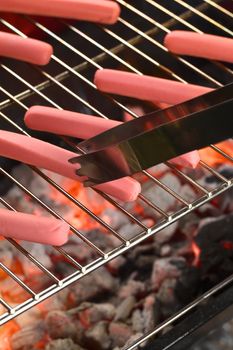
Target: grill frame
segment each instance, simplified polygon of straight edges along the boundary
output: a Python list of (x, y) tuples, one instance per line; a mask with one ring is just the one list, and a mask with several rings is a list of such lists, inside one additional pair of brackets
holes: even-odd
[[(151, 350), (155, 349), (162, 350), (184, 350), (190, 347), (198, 341), (205, 340), (205, 338), (211, 331), (221, 329), (224, 324), (232, 319), (233, 315), (232, 294), (232, 284), (228, 285), (224, 290), (222, 283), (220, 289), (221, 293), (215, 293), (211, 294), (212, 298), (208, 298), (206, 304), (204, 298), (198, 306), (198, 308), (188, 315), (185, 318), (169, 331), (162, 335), (154, 339), (150, 336), (151, 342), (143, 350)], [(135, 346), (127, 349), (135, 349)], [(153, 334), (156, 335), (156, 331), (154, 330)]]
[[(60, 280), (19, 244), (11, 239), (7, 239), (10, 243), (30, 260), (55, 282), (50, 287), (37, 294), (16, 275), (0, 262), (0, 268), (10, 276), (32, 296), (23, 303), (12, 308), (2, 297), (0, 303), (6, 308), (6, 312), (0, 316), (0, 326), (71, 284), (135, 246), (187, 214), (229, 189), (233, 186), (233, 179), (227, 179), (215, 169), (209, 166), (202, 161), (201, 166), (220, 180), (220, 185), (212, 191), (208, 191), (186, 174), (169, 163), (165, 164), (184, 180), (191, 184), (199, 191), (203, 192), (202, 196), (192, 203), (185, 200), (165, 185), (157, 178), (151, 176), (148, 172), (143, 173), (159, 186), (176, 198), (184, 206), (171, 215), (165, 212), (154, 204), (147, 198), (142, 195), (141, 199), (164, 217), (158, 224), (150, 228), (126, 211), (121, 205), (104, 195), (112, 204), (129, 216), (130, 220), (137, 223), (143, 231), (130, 240), (124, 240), (113, 228), (101, 222), (112, 234), (123, 240), (118, 248), (107, 254), (103, 252), (73, 226), (72, 231), (89, 245), (90, 249), (94, 249), (100, 257), (89, 264), (83, 266), (66, 253), (62, 248), (54, 248), (76, 266), (77, 271), (63, 280)], [(18, 94), (14, 95), (0, 87), (1, 91), (7, 98), (0, 102), (0, 116), (15, 127), (20, 132), (29, 135), (5, 115), (5, 110), (13, 103), (26, 110), (25, 100), (32, 95), (38, 95), (46, 100), (46, 96), (42, 93), (47, 87), (54, 84), (68, 93), (75, 94), (75, 98), (81, 98), (61, 83), (71, 74), (83, 80), (94, 88), (92, 81), (86, 81), (82, 71), (90, 65), (100, 68), (105, 55), (116, 58), (124, 46), (128, 46), (132, 51), (138, 48), (131, 48), (143, 39), (148, 40), (161, 49), (161, 44), (150, 36), (160, 28), (168, 32), (170, 28), (178, 19), (190, 29), (200, 32), (202, 31), (185, 21), (195, 12), (195, 16), (206, 16), (204, 12), (210, 5), (222, 11), (221, 0), (215, 3), (210, 0), (203, 0), (201, 4), (194, 9), (191, 5), (185, 3), (181, 0), (174, 0), (174, 3), (184, 6), (184, 11), (180, 17), (174, 16), (164, 24), (158, 23), (152, 19), (148, 20), (156, 27), (143, 34), (138, 28), (134, 28), (136, 35), (127, 41), (115, 34), (111, 29), (102, 27), (103, 32), (119, 41), (118, 45), (109, 50), (89, 38), (72, 24), (62, 21), (66, 27), (97, 46), (105, 52), (90, 58), (64, 41), (57, 35), (40, 23), (31, 18), (26, 18), (50, 37), (58, 41), (74, 53), (82, 56), (84, 62), (74, 67), (68, 67), (60, 58), (53, 55), (53, 59), (65, 69), (62, 73), (52, 76), (42, 69), (41, 74), (46, 78), (42, 83), (35, 85), (29, 83), (19, 76), (5, 64), (0, 65), (7, 72), (26, 86), (25, 90)], [(74, 198), (67, 193), (57, 184), (38, 169), (33, 168), (37, 174), (45, 179), (54, 187), (77, 205), (81, 207), (96, 220), (100, 223), (100, 219), (96, 214), (92, 213)], [(1, 172), (15, 184), (47, 210), (54, 216), (60, 218), (59, 214), (50, 208), (5, 170), (1, 168)], [(184, 58), (178, 58), (178, 61), (186, 65), (213, 85), (217, 87), (223, 84), (204, 72)], [(23, 36), (22, 32), (5, 20), (0, 19), (1, 23), (13, 32)], [(139, 117), (135, 113), (116, 99), (111, 99), (120, 107), (134, 117)], [(165, 67), (159, 64), (159, 68), (169, 74), (175, 79), (185, 82), (182, 78)], [(233, 76), (233, 72), (229, 67), (220, 63), (212, 62), (217, 68), (225, 70)], [(141, 74), (143, 73), (118, 57), (118, 61), (136, 73)], [(228, 159), (233, 160), (232, 156), (225, 153), (212, 144), (211, 148)], [(122, 7), (127, 7), (129, 11), (136, 11), (133, 7), (122, 0), (117, 0)], [(0, 202), (10, 210), (15, 209), (1, 197)], [(161, 5), (152, 0), (144, 0), (148, 3), (161, 9)], [(121, 17), (120, 23), (132, 29), (129, 22)], [(200, 297), (191, 304), (192, 308), (202, 302)], [(228, 29), (220, 25), (219, 29), (229, 35)], [(55, 107), (62, 108), (48, 98), (47, 101)], [(175, 317), (176, 320), (182, 317), (184, 313), (180, 311)], [(227, 280), (227, 284), (233, 281), (233, 275)], [(96, 109), (92, 108), (93, 113), (101, 114)], [(147, 54), (141, 53), (144, 59), (148, 59)], [(226, 281), (220, 285), (221, 289), (226, 285)], [(163, 7), (169, 16), (172, 13)], [(153, 59), (149, 58), (153, 64), (157, 64)], [(134, 349), (138, 345), (133, 345), (129, 349)], [(140, 339), (140, 345), (146, 338)], [(146, 20), (145, 14), (139, 13)], [(188, 305), (186, 311), (191, 310)], [(230, 12), (225, 14), (229, 17)], [(153, 331), (149, 336), (153, 336)], [(106, 118), (105, 114), (101, 116)], [(71, 144), (70, 140), (66, 140)]]

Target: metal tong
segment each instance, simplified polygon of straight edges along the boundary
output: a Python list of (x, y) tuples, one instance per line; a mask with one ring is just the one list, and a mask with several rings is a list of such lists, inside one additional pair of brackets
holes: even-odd
[(233, 106), (233, 83), (228, 85), (188, 101), (171, 107), (164, 110), (156, 111), (134, 120), (128, 122), (111, 129), (83, 142), (79, 143), (78, 148), (87, 154), (73, 158), (68, 161), (74, 164), (79, 164), (79, 168), (76, 171), (77, 175), (86, 177), (85, 186), (91, 186), (120, 178), (126, 176), (131, 175), (178, 156), (194, 150), (203, 148), (213, 143), (217, 143), (233, 136), (233, 120), (232, 116)]

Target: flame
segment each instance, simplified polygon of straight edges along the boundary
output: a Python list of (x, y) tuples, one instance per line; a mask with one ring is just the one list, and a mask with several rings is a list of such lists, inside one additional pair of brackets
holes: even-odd
[[(199, 151), (200, 153), (201, 159), (209, 165), (211, 166), (215, 166), (223, 164), (223, 163), (232, 165), (233, 164), (231, 160), (223, 156), (219, 153), (212, 149), (213, 148), (207, 147), (209, 148), (205, 148)], [(227, 140), (216, 145), (217, 147), (227, 154), (230, 155), (232, 154), (233, 145), (233, 141), (231, 140)]]
[(193, 265), (195, 266), (199, 266), (200, 258), (201, 250), (197, 244), (196, 245), (195, 241), (192, 241), (191, 248), (194, 255)]

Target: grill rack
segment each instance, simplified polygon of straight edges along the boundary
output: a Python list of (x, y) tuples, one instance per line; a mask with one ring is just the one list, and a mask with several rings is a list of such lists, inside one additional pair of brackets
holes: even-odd
[[(14, 104), (23, 113), (29, 107), (23, 102), (35, 95), (47, 104), (62, 109), (60, 105), (45, 94), (46, 89), (55, 86), (65, 93), (75, 98), (94, 113), (107, 119), (106, 115), (81, 96), (77, 94), (63, 83), (67, 77), (72, 76), (95, 90), (94, 84), (81, 73), (92, 66), (96, 69), (102, 68), (101, 63), (106, 57), (110, 57), (128, 69), (138, 74), (143, 74), (140, 70), (120, 57), (121, 50), (126, 47), (157, 68), (172, 78), (187, 83), (184, 78), (138, 49), (136, 45), (142, 41), (146, 41), (168, 54), (160, 41), (153, 37), (159, 30), (167, 34), (173, 26), (179, 23), (189, 29), (202, 33), (201, 29), (188, 20), (194, 17), (202, 20), (218, 30), (223, 35), (232, 35), (233, 31), (206, 15), (206, 11), (210, 8), (228, 18), (233, 18), (232, 13), (221, 6), (221, 1), (203, 0), (195, 7), (181, 0), (173, 0), (173, 3), (179, 5), (184, 10), (179, 15), (154, 0), (143, 0), (148, 6), (164, 14), (167, 18), (164, 22), (160, 23), (137, 8), (121, 0), (116, 0), (122, 8), (147, 22), (152, 27), (144, 32), (123, 17), (119, 19), (120, 24), (135, 33), (127, 40), (117, 34), (110, 28), (102, 27), (98, 29), (118, 43), (113, 48), (109, 49), (86, 34), (75, 25), (62, 21), (63, 25), (71, 32), (96, 47), (102, 52), (90, 58), (84, 53), (64, 40), (44, 25), (28, 17), (23, 17), (50, 38), (58, 42), (58, 44), (84, 60), (79, 65), (69, 66), (58, 56), (53, 55), (52, 60), (64, 70), (58, 74), (53, 75), (42, 69), (36, 67), (32, 68), (40, 72), (43, 81), (37, 84), (26, 80), (6, 63), (0, 64), (0, 69), (13, 78), (15, 82), (26, 88), (15, 94), (0, 86), (0, 91), (6, 98), (0, 101), (0, 116), (20, 132), (28, 135), (7, 113), (8, 108)], [(185, 173), (168, 163), (166, 165), (172, 169), (182, 180), (192, 185), (202, 195), (193, 202), (189, 202), (158, 179), (145, 171), (144, 175), (157, 186), (159, 186), (177, 200), (179, 204), (175, 213), (168, 213), (142, 194), (139, 199), (161, 215), (161, 220), (153, 227), (148, 227), (134, 215), (126, 210), (124, 206), (105, 195), (104, 198), (121, 211), (134, 223), (143, 230), (128, 241), (113, 228), (88, 209), (85, 205), (74, 198), (50, 178), (38, 169), (33, 168), (37, 174), (50, 183), (54, 188), (87, 213), (102, 226), (119, 239), (119, 246), (112, 251), (106, 253), (99, 248), (82, 233), (74, 227), (71, 227), (71, 231), (87, 244), (98, 256), (94, 261), (84, 266), (74, 259), (62, 248), (53, 247), (75, 267), (76, 271), (62, 280), (58, 278), (45, 267), (22, 246), (12, 239), (7, 239), (10, 243), (49, 277), (53, 283), (49, 288), (39, 293), (34, 292), (29, 286), (6, 266), (0, 262), (0, 268), (19, 284), (30, 296), (26, 301), (13, 307), (1, 298), (0, 302), (7, 311), (0, 316), (0, 325), (5, 323), (101, 266), (148, 238), (188, 213), (207, 202), (233, 186), (233, 179), (228, 179), (204, 162), (199, 165), (219, 180), (219, 185), (213, 190), (208, 190)], [(193, 61), (185, 58), (177, 57), (176, 60), (190, 71), (205, 81), (207, 85), (218, 87), (226, 84), (213, 75), (203, 70)], [(5, 170), (1, 167), (1, 173), (8, 178), (35, 201), (54, 216), (60, 218), (59, 214), (43, 202)], [(111, 102), (134, 117), (139, 116), (119, 99), (108, 97)], [(233, 72), (229, 66), (212, 61), (212, 66), (232, 79)], [(0, 19), (2, 25), (21, 36), (25, 36), (22, 32), (4, 19)], [(216, 146), (211, 145), (212, 149), (227, 159), (233, 161), (232, 155), (227, 154)], [(190, 306), (186, 309), (171, 318), (171, 322), (178, 319), (190, 310)], [(1, 197), (0, 202), (9, 209), (15, 209)], [(196, 306), (202, 299), (200, 298), (192, 303), (192, 307)], [(227, 283), (232, 282), (233, 277), (227, 279)], [(144, 338), (137, 343), (137, 345), (143, 342)], [(135, 349), (134, 345), (128, 349)], [(152, 335), (146, 335), (148, 339)], [(214, 292), (218, 290), (217, 286)]]

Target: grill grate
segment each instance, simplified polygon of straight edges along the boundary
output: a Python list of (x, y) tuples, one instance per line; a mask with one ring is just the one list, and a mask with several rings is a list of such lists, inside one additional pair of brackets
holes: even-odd
[[(198, 82), (208, 86), (218, 87), (232, 81), (233, 72), (230, 66), (215, 62), (210, 62), (203, 67), (203, 61), (171, 56), (162, 43), (163, 36), (174, 28), (190, 29), (202, 33), (207, 25), (210, 32), (216, 32), (221, 35), (232, 36), (230, 25), (233, 16), (231, 12), (222, 7), (220, 1), (205, 0), (201, 1), (191, 1), (173, 0), (165, 8), (162, 1), (144, 0), (134, 7), (122, 0), (116, 0), (122, 6), (123, 12), (117, 25), (108, 28), (91, 25), (75, 24), (60, 21), (65, 29), (61, 37), (56, 34), (45, 25), (30, 17), (21, 17), (25, 24), (29, 22), (42, 33), (46, 34), (56, 48), (51, 65), (43, 69), (22, 64), (16, 64), (4, 59), (0, 65), (1, 74), (4, 78), (0, 87), (0, 115), (5, 124), (20, 132), (29, 136), (22, 126), (23, 114), (34, 103), (52, 106), (60, 109), (65, 108), (69, 109), (69, 103), (76, 104), (83, 110), (105, 118), (109, 115), (103, 105), (93, 104), (87, 96), (91, 93), (99, 97), (111, 108), (130, 113), (134, 118), (138, 116), (124, 99), (98, 94), (92, 80), (95, 70), (113, 64), (138, 74), (145, 74), (144, 66), (150, 66), (154, 73), (186, 83)], [(128, 220), (140, 228), (131, 239), (126, 239), (114, 228), (85, 206), (83, 202), (73, 197), (51, 178), (38, 169), (32, 169), (63, 196), (90, 216), (106, 230), (117, 238), (120, 244), (113, 250), (106, 252), (89, 239), (78, 229), (71, 225), (71, 231), (87, 245), (95, 254), (95, 259), (86, 265), (82, 265), (66, 252), (65, 248), (54, 247), (55, 251), (66, 259), (67, 263), (72, 265), (75, 271), (62, 279), (58, 278), (20, 244), (11, 239), (7, 239), (9, 243), (42, 271), (51, 281), (50, 287), (37, 293), (22, 279), (0, 261), (0, 268), (28, 293), (28, 299), (17, 305), (11, 306), (1, 297), (0, 302), (5, 310), (0, 317), (0, 325), (20, 314), (121, 254), (228, 189), (233, 186), (233, 179), (228, 179), (214, 168), (201, 161), (200, 168), (218, 178), (219, 182), (217, 187), (211, 190), (204, 187), (191, 176), (168, 163), (166, 164), (182, 181), (192, 186), (198, 194), (197, 198), (191, 202), (176, 192), (158, 178), (145, 171), (144, 176), (151, 182), (151, 186), (158, 186), (177, 201), (177, 209), (171, 213), (166, 211), (143, 193), (139, 196), (138, 202), (142, 202), (156, 212), (160, 217), (155, 226), (150, 227), (133, 212), (129, 211), (127, 207), (102, 194), (105, 200), (126, 216)], [(61, 216), (5, 170), (1, 168), (1, 173), (53, 216), (61, 219)], [(3, 26), (14, 33), (25, 36), (23, 32), (4, 19), (0, 19)], [(227, 154), (212, 144), (211, 149), (228, 160), (233, 161), (232, 154)], [(9, 209), (16, 210), (1, 197), (0, 202)], [(137, 59), (127, 60), (124, 55), (125, 50)], [(69, 54), (69, 66), (63, 53)], [(176, 316), (176, 320), (185, 313), (182, 312)], [(149, 48), (142, 51), (145, 43)], [(66, 139), (69, 144), (74, 146), (71, 141)], [(193, 305), (201, 301), (200, 297)], [(17, 120), (13, 117), (17, 112)], [(79, 42), (86, 44), (78, 46)], [(83, 46), (86, 50), (79, 50)], [(143, 61), (143, 65), (137, 64)]]

